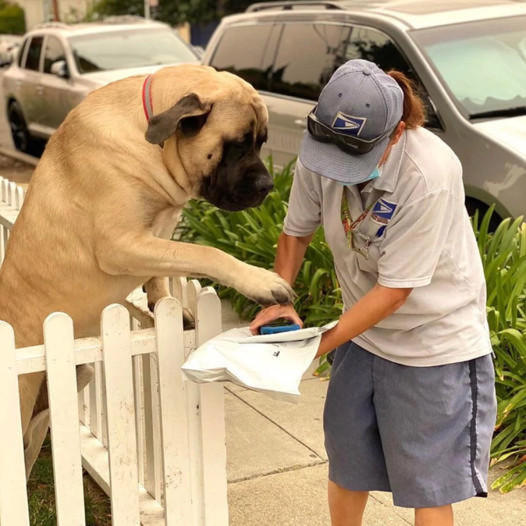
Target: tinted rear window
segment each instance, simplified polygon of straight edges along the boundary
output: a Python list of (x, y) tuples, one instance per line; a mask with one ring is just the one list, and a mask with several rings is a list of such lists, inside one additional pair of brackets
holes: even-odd
[(329, 79), (338, 64), (338, 55), (341, 51), (341, 43), (348, 39), (349, 28), (344, 26), (312, 23), (291, 23), (284, 26), (271, 78), (271, 91), (311, 100), (317, 100), (322, 88)]
[(268, 90), (273, 58), (278, 36), (279, 28), (271, 24), (262, 24), (260, 25), (234, 26), (226, 29), (213, 55), (210, 65), (219, 70), (226, 70), (238, 75), (253, 85), (258, 90)]

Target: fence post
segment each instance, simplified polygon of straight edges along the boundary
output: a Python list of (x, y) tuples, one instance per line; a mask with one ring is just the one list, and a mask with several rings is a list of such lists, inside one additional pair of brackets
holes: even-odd
[(192, 500), (190, 478), (190, 466), (189, 439), (187, 427), (187, 409), (185, 401), (185, 383), (180, 366), (185, 362), (182, 311), (182, 305), (177, 299), (168, 297), (163, 299), (155, 306), (155, 321), (160, 399), (162, 438), (162, 454), (164, 478), (164, 494), (166, 526), (192, 525)]
[[(206, 525), (228, 526), (229, 519), (228, 514), (227, 487), (224, 400), (224, 389), (222, 384), (218, 383), (200, 384), (200, 410), (203, 472), (204, 514)], [(196, 319), (196, 348), (222, 331), (221, 309), (221, 301), (212, 287), (206, 287), (200, 291), (197, 302)]]
[(14, 337), (13, 328), (5, 322), (0, 321), (0, 430), (0, 524), (8, 526), (12, 525), (29, 526), (29, 520), (22, 431)]
[(102, 315), (101, 331), (103, 350), (104, 374), (107, 402), (107, 426), (111, 495), (112, 521), (113, 525), (139, 526), (139, 511), (137, 457), (132, 373), (131, 342), (129, 314), (125, 307), (114, 304), (105, 308)]
[(53, 313), (47, 317), (44, 323), (44, 338), (51, 431), (53, 465), (57, 520), (58, 526), (85, 525), (83, 485), (81, 461), (79, 426), (79, 419), (74, 348), (73, 322), (69, 316), (63, 313)]

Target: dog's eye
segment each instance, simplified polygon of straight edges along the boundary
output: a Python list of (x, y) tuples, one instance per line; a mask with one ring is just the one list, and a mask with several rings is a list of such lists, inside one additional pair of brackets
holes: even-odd
[(182, 119), (179, 124), (179, 128), (185, 136), (189, 137), (197, 135), (202, 128), (205, 124), (207, 120), (209, 113), (195, 116), (186, 117)]

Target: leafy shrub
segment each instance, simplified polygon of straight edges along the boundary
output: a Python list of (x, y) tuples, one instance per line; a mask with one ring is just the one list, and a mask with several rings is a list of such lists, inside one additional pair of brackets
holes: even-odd
[(23, 34), (25, 31), (25, 23), (24, 10), (18, 5), (0, 1), (0, 34)]
[(495, 354), (496, 389), (498, 402), (497, 421), (492, 446), (492, 464), (507, 460), (513, 462), (510, 470), (493, 482), (492, 487), (505, 492), (526, 483), (526, 314), (525, 310), (526, 288), (526, 225), (520, 217), (513, 221), (509, 218), (502, 221), (494, 233), (487, 232), (493, 210), (493, 206), (485, 215), (479, 226), (478, 215), (473, 218), (473, 225), (483, 263), (487, 287), (487, 316), (492, 344)]
[[(493, 210), (492, 206), (479, 223), (478, 213), (473, 218), (473, 225), (484, 268), (488, 291), (487, 314), (492, 344), (495, 352), (496, 387), (498, 403), (497, 421), (492, 447), (492, 462), (512, 461), (511, 468), (491, 486), (505, 492), (526, 483), (526, 226), (520, 217), (513, 221), (509, 218), (502, 221), (494, 233), (488, 230)], [(240, 212), (226, 213), (205, 202), (192, 201), (185, 210), (179, 234), (183, 239), (219, 248), (246, 262), (266, 268), (272, 268), (278, 239), (282, 229), (292, 182), (291, 171), (292, 165), (288, 165), (283, 171), (274, 174), (275, 187), (260, 207)], [(339, 318), (342, 310), (341, 291), (335, 275), (331, 253), (323, 235), (322, 229), (318, 229), (306, 253), (305, 260), (294, 286), (298, 296), (294, 306), (307, 325), (320, 325)], [(234, 290), (216, 285), (220, 296), (231, 300), (235, 310), (246, 319), (252, 318), (260, 307)], [(330, 367), (323, 358), (317, 371), (321, 373)], [(274, 172), (271, 160), (269, 170)]]

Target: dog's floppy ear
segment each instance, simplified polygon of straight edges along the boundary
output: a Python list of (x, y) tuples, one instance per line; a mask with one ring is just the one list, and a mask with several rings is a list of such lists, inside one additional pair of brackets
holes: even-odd
[(160, 145), (175, 132), (179, 125), (183, 125), (183, 120), (188, 120), (188, 123), (184, 127), (185, 134), (196, 134), (204, 124), (211, 109), (211, 104), (206, 105), (202, 103), (196, 94), (192, 93), (185, 96), (169, 109), (151, 118), (148, 124), (148, 128), (145, 135), (147, 141), (151, 143)]

